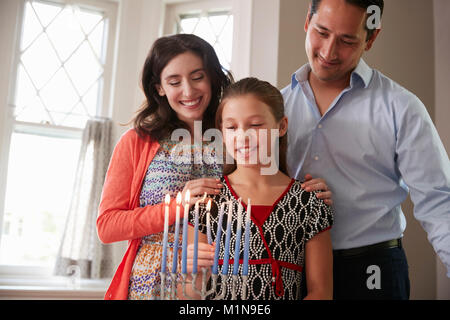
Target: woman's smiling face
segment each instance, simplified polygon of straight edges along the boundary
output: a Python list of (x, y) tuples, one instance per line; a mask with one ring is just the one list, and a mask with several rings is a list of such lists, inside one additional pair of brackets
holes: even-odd
[(208, 108), (211, 98), (211, 83), (204, 67), (202, 59), (197, 55), (192, 52), (188, 51), (177, 56), (170, 61), (161, 72), (160, 83), (156, 88), (160, 96), (166, 96), (171, 107), (177, 114), (178, 118), (193, 128), (193, 122), (197, 120), (202, 120), (204, 112)]

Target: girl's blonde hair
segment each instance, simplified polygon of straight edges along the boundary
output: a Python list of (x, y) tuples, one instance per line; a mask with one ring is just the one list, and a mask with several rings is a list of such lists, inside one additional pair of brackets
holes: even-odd
[[(253, 77), (249, 77), (232, 84), (225, 89), (221, 102), (217, 110), (216, 117), (216, 128), (222, 129), (222, 115), (223, 109), (228, 100), (237, 97), (247, 95), (251, 95), (268, 106), (277, 123), (281, 121), (285, 115), (284, 112), (284, 100), (279, 90), (266, 81), (263, 81)], [(287, 168), (287, 132), (279, 139), (279, 170), (289, 176)], [(236, 170), (236, 163), (228, 164), (225, 161), (224, 170), (224, 175), (230, 174)]]

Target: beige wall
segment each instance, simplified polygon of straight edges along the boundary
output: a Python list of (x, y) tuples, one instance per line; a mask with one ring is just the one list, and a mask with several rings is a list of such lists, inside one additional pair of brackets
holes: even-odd
[[(417, 0), (385, 0), (385, 11), (382, 22), (382, 31), (372, 50), (363, 57), (368, 63), (416, 94), (424, 103), (433, 120), (442, 118), (438, 129), (449, 151), (450, 141), (450, 128), (447, 123), (450, 118), (450, 109), (448, 105), (449, 97), (450, 69), (448, 59), (450, 51), (448, 32), (448, 21), (450, 0), (437, 0), (440, 4), (440, 8), (434, 11), (433, 1)], [(449, 283), (449, 279), (442, 275), (443, 267), (436, 263), (436, 256), (426, 237), (426, 234), (418, 222), (414, 219), (412, 211), (413, 205), (409, 199), (402, 205), (407, 221), (407, 227), (404, 237), (405, 249), (410, 267), (411, 293), (411, 299), (435, 299), (437, 295), (437, 271), (441, 283)], [(281, 0), (280, 7), (280, 31), (278, 61), (279, 62), (277, 85), (280, 89), (289, 83), (292, 73), (307, 61), (304, 47), (305, 35), (303, 28), (309, 1)], [(435, 11), (441, 12), (440, 23), (447, 23), (447, 27), (440, 30), (439, 37), (446, 37), (447, 43), (440, 42), (440, 54), (436, 56), (436, 67), (439, 77), (435, 79), (435, 58), (434, 19)], [(449, 289), (440, 285), (441, 293)], [(443, 70), (440, 64), (446, 62), (446, 66)], [(440, 89), (437, 96), (435, 89)], [(440, 103), (436, 109), (435, 102)]]
[(279, 89), (283, 88), (290, 83), (291, 75), (302, 65), (307, 62), (307, 58), (304, 45), (305, 39), (304, 25), (307, 14), (309, 1), (287, 0), (280, 0), (279, 44), (278, 63), (277, 85)]
[[(112, 117), (114, 123), (113, 138), (117, 142), (120, 137), (131, 125), (125, 126), (121, 125), (129, 122), (144, 100), (144, 96), (140, 87), (140, 75), (147, 55), (153, 43), (160, 35), (160, 27), (164, 9), (161, 1), (134, 0), (132, 1), (120, 1), (119, 14), (118, 20), (120, 27), (117, 37), (115, 79), (112, 90), (113, 94)], [(127, 242), (114, 243), (113, 251), (114, 255), (113, 259), (115, 266), (119, 265), (125, 251)]]
[[(385, 12), (382, 22), (382, 30), (373, 49), (365, 56), (368, 63), (417, 95), (425, 105), (432, 118), (434, 118), (435, 93), (434, 88), (434, 44), (433, 5), (432, 1), (416, 0), (386, 0), (385, 5)], [(411, 284), (411, 299), (436, 299), (436, 261), (435, 254), (427, 239), (426, 234), (418, 222), (413, 216), (413, 205), (409, 199), (402, 205), (407, 221), (407, 227), (404, 234), (405, 251), (408, 259)]]
[[(435, 122), (448, 154), (450, 150), (450, 127), (448, 123), (450, 120), (450, 70), (450, 37), (448, 33), (450, 29), (450, 1), (446, 0), (434, 0), (435, 32), (435, 64), (436, 68), (435, 81), (436, 90), (435, 109)], [(436, 267), (437, 277), (437, 299), (450, 299), (450, 280), (446, 276), (446, 270), (441, 261), (437, 259)]]

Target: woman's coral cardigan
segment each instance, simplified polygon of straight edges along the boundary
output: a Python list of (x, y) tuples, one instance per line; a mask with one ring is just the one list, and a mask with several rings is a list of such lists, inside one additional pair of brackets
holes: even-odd
[[(135, 257), (142, 237), (163, 231), (164, 219), (164, 203), (156, 205), (143, 207), (139, 207), (139, 198), (143, 181), (148, 167), (159, 148), (159, 142), (151, 141), (150, 137), (140, 138), (134, 129), (130, 129), (121, 137), (113, 152), (104, 183), (97, 221), (97, 230), (99, 238), (103, 243), (109, 243), (128, 240), (128, 248), (115, 274), (105, 295), (105, 299), (127, 299), (130, 276)], [(175, 222), (175, 215), (176, 201), (172, 198), (170, 206), (169, 226)]]

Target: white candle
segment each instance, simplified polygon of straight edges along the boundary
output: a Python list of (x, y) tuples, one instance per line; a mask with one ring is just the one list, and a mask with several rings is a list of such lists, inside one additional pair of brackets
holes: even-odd
[(176, 273), (177, 272), (178, 258), (178, 252), (179, 232), (180, 213), (181, 199), (181, 193), (179, 192), (176, 199), (177, 206), (176, 207), (176, 215), (175, 230), (174, 243), (173, 252), (173, 256), (172, 273)]
[(222, 275), (226, 275), (228, 274), (229, 264), (230, 246), (231, 230), (231, 223), (233, 206), (233, 202), (229, 200), (229, 207), (227, 221), (226, 237), (225, 241), (224, 258), (222, 270)]
[(238, 215), (237, 220), (238, 218), (235, 245), (234, 261), (233, 268), (233, 275), (237, 275), (238, 273), (239, 263), (240, 251), (240, 247), (242, 228), (242, 215), (243, 207), (241, 203), (241, 201), (239, 201), (238, 211)]
[(216, 234), (216, 238), (214, 260), (212, 271), (213, 274), (217, 275), (218, 273), (218, 264), (220, 247), (221, 239), (222, 227), (223, 217), (225, 206), (225, 202), (221, 204), (221, 206), (219, 215), (219, 219)]
[(168, 230), (169, 210), (170, 199), (170, 195), (166, 193), (165, 200), (165, 212), (164, 225), (163, 244), (163, 248), (161, 266), (161, 272), (165, 273), (166, 271), (167, 250)]
[(186, 274), (187, 272), (187, 236), (188, 230), (187, 232), (188, 222), (189, 209), (190, 199), (190, 190), (187, 190), (185, 196), (184, 217), (183, 222), (182, 243), (182, 274)]
[(242, 275), (244, 276), (248, 275), (249, 255), (249, 251), (250, 231), (251, 211), (251, 199), (248, 199), (247, 208), (247, 212), (245, 229), (244, 246), (244, 253), (243, 268)]
[(210, 217), (210, 212), (212, 200), (210, 199), (207, 204), (206, 211), (207, 209), (206, 216), (206, 222), (207, 234), (207, 238), (208, 244), (212, 244), (211, 226)]
[(195, 215), (194, 220), (195, 218), (194, 225), (194, 247), (193, 264), (193, 268), (192, 272), (193, 274), (197, 274), (198, 254), (198, 235), (199, 215), (199, 201), (197, 201), (195, 205)]

